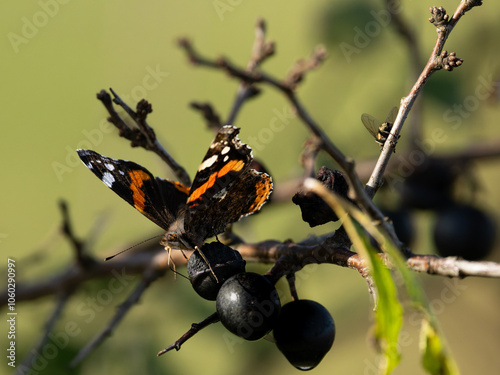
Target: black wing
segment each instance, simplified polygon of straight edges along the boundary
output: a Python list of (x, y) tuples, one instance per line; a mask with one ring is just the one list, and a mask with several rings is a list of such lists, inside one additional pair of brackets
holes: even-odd
[(187, 232), (197, 231), (197, 235), (202, 238), (207, 238), (220, 233), (224, 231), (227, 224), (237, 221), (244, 216), (259, 210), (262, 205), (266, 202), (272, 190), (271, 178), (267, 174), (248, 169), (253, 159), (251, 148), (238, 139), (239, 129), (233, 126), (227, 125), (219, 130), (202, 162), (194, 179), (190, 195), (187, 202), (187, 208), (184, 226)]
[(145, 168), (131, 161), (109, 158), (90, 150), (77, 150), (78, 155), (84, 164), (108, 187), (149, 219), (167, 231), (170, 225), (185, 207), (189, 189), (180, 183), (162, 179), (154, 176)]

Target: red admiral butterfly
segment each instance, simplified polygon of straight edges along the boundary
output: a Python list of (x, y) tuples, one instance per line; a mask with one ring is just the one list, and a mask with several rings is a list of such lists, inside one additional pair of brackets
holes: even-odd
[(227, 225), (237, 221), (244, 216), (257, 212), (267, 201), (272, 191), (272, 181), (269, 175), (249, 168), (253, 158), (251, 148), (238, 139), (239, 128), (227, 125), (221, 128), (212, 142), (197, 172), (190, 188), (178, 182), (154, 177), (148, 170), (134, 162), (109, 158), (90, 150), (77, 150), (78, 155), (86, 166), (113, 191), (148, 218), (166, 231), (161, 242), (166, 248), (191, 249), (201, 248), (205, 240), (225, 231)]

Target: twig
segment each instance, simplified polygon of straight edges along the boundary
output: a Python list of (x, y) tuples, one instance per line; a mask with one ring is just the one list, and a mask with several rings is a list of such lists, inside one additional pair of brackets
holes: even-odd
[(199, 323), (193, 323), (191, 327), (188, 332), (187, 332), (171, 345), (157, 353), (157, 356), (160, 356), (174, 349), (180, 350), (182, 344), (183, 344), (201, 330), (214, 323), (217, 323), (219, 320), (218, 314), (214, 313)]
[(89, 268), (95, 262), (92, 258), (85, 254), (85, 243), (75, 235), (72, 226), (69, 214), (69, 210), (66, 201), (60, 199), (59, 204), (63, 219), (62, 227), (62, 231), (73, 247), (75, 251), (77, 264), (81, 267), (85, 269)]
[(295, 90), (298, 85), (305, 77), (306, 73), (319, 67), (326, 58), (326, 49), (322, 46), (318, 46), (313, 52), (309, 59), (302, 59), (297, 61), (283, 81), (284, 84), (292, 90)]
[(316, 174), (315, 164), (317, 156), (320, 150), (322, 143), (315, 135), (313, 135), (305, 142), (304, 149), (301, 156), (301, 162), (303, 166), (304, 170), (304, 179), (310, 177), (314, 177)]
[[(45, 280), (36, 280), (32, 282), (18, 282), (16, 286), (16, 301), (21, 302), (21, 301), (32, 300), (49, 295), (57, 294), (64, 290), (69, 290), (77, 287), (87, 281), (103, 277), (108, 277), (112, 276), (124, 278), (126, 280), (134, 275), (142, 274), (152, 264), (163, 264), (168, 268), (169, 255), (166, 251), (162, 250), (151, 251), (150, 247), (138, 247), (138, 251), (126, 256), (119, 257), (107, 262), (96, 262), (91, 269), (91, 271), (87, 271), (76, 265), (71, 266), (62, 272)], [(171, 255), (171, 260), (180, 265), (187, 262), (180, 252), (175, 251)], [(2, 292), (3, 297), (0, 301), (0, 307), (6, 305), (7, 301), (7, 289)], [(158, 248), (157, 243), (154, 247)]]
[[(266, 32), (266, 25), (264, 20), (259, 18), (256, 23), (255, 32), (255, 38), (250, 59), (247, 65), (246, 69), (249, 73), (255, 71), (259, 65), (269, 57), (273, 55), (275, 51), (275, 47), (274, 42), (265, 40)], [(242, 82), (239, 87), (232, 107), (226, 121), (226, 124), (234, 124), (237, 116), (243, 105), (248, 99), (253, 98), (260, 94), (260, 90), (254, 86), (245, 82)]]
[(248, 99), (253, 98), (260, 94), (260, 90), (254, 86), (245, 83), (241, 83), (236, 95), (234, 102), (227, 119), (224, 124), (235, 124), (236, 118), (243, 105)]
[[(234, 124), (237, 116), (243, 105), (248, 99), (253, 98), (260, 94), (260, 90), (246, 81), (242, 81), (239, 86), (237, 91), (236, 96), (227, 118), (223, 124), (220, 119), (220, 115), (216, 114), (212, 106), (207, 103), (204, 104), (195, 102), (191, 103), (191, 107), (202, 112), (209, 128), (213, 129), (216, 133), (221, 125), (228, 124)], [(246, 68), (247, 72), (252, 72), (266, 59), (274, 54), (274, 43), (271, 41), (265, 41), (265, 34), (266, 28), (264, 19), (258, 19), (256, 23), (255, 32), (255, 40), (252, 49), (251, 56)], [(187, 51), (191, 62), (196, 64), (203, 63), (210, 66), (210, 61), (204, 59), (196, 53), (188, 39), (180, 39), (177, 44)]]
[(292, 301), (298, 301), (299, 299), (296, 287), (295, 280), (295, 273), (291, 273), (293, 274), (288, 274), (286, 277), (289, 286), (291, 297), (292, 297)]
[[(411, 27), (409, 22), (403, 18), (403, 12), (393, 11), (391, 14), (391, 20), (399, 34), (405, 42), (408, 48), (408, 57), (412, 72), (411, 79), (416, 80), (420, 73), (422, 57), (417, 38), (417, 35)], [(418, 148), (418, 140), (422, 140), (422, 127), (421, 116), (423, 104), (421, 100), (414, 104), (412, 115), (410, 118), (408, 126), (409, 129), (408, 138), (410, 142), (410, 149)], [(386, 0), (387, 9), (396, 9), (401, 5), (399, 1), (395, 0)]]
[(442, 276), (457, 277), (462, 278), (468, 276), (472, 276), (496, 278), (500, 277), (500, 263), (490, 262), (468, 261), (459, 259), (455, 257), (447, 257), (443, 258), (431, 255), (421, 256), (417, 255), (407, 260), (407, 262), (410, 268), (415, 271), (424, 273), (441, 275)]
[(190, 107), (201, 112), (207, 124), (207, 127), (211, 129), (215, 132), (219, 130), (222, 125), (219, 114), (214, 110), (213, 106), (209, 103), (190, 102)]
[[(272, 274), (279, 278), (292, 271), (297, 272), (308, 264), (331, 264), (354, 269), (361, 273), (365, 265), (357, 254), (351, 251), (336, 237), (337, 242), (328, 239), (332, 235), (316, 238), (312, 237), (297, 243), (293, 243), (270, 240), (257, 243), (241, 243), (233, 247), (241, 253), (245, 261), (269, 264), (274, 264)], [(136, 251), (130, 255), (117, 258), (111, 262), (97, 262), (92, 268), (92, 272), (86, 272), (76, 265), (46, 280), (37, 280), (31, 283), (18, 282), (16, 294), (17, 302), (32, 300), (49, 295), (56, 295), (62, 291), (77, 287), (87, 281), (116, 274), (126, 278), (141, 274), (153, 264), (167, 264), (169, 260), (169, 254), (163, 250), (159, 251), (146, 251)], [(497, 263), (479, 262), (469, 262), (453, 258), (437, 258), (433, 255), (413, 255), (407, 260), (409, 269), (430, 274), (458, 277), (468, 276), (487, 277), (499, 277), (492, 270), (500, 267)], [(185, 264), (185, 258), (178, 252), (172, 252), (172, 259), (177, 264)], [(0, 308), (7, 303), (7, 291), (3, 290), (0, 302)], [(450, 269), (464, 270), (450, 274)], [(477, 269), (475, 263), (480, 263)], [(441, 261), (446, 267), (441, 266)]]
[(366, 190), (369, 196), (373, 197), (381, 185), (384, 173), (390, 158), (394, 152), (395, 146), (403, 125), (417, 97), (427, 81), (434, 72), (443, 68), (450, 71), (454, 68), (462, 64), (462, 60), (457, 58), (453, 52), (449, 54), (445, 51), (443, 51), (444, 45), (449, 35), (463, 14), (474, 6), (481, 5), (481, 1), (462, 1), (450, 20), (443, 7), (437, 8), (433, 6), (430, 10), (433, 16), (428, 20), (435, 25), (437, 30), (437, 39), (428, 61), (416, 82), (412, 88), (408, 96), (401, 99), (399, 111), (389, 136), (386, 141), (377, 163), (366, 186)]
[(16, 374), (24, 374), (26, 369), (31, 369), (33, 364), (37, 357), (49, 340), (49, 335), (52, 331), (57, 321), (61, 316), (65, 306), (69, 299), (72, 293), (70, 292), (63, 292), (58, 295), (58, 300), (56, 304), (55, 308), (52, 314), (45, 325), (44, 330), (37, 344), (31, 349), (18, 367)]
[(70, 367), (74, 367), (77, 365), (94, 350), (97, 346), (101, 344), (104, 339), (111, 335), (114, 330), (122, 320), (131, 308), (133, 306), (137, 303), (142, 295), (152, 282), (153, 282), (166, 273), (164, 268), (159, 269), (152, 266), (145, 271), (142, 279), (135, 289), (119, 307), (116, 312), (116, 313), (105, 328), (90, 342), (83, 348), (78, 353), (70, 363)]
[[(110, 96), (105, 90), (101, 90), (96, 96), (103, 104), (110, 115), (108, 121), (115, 125), (119, 131), (120, 136), (131, 141), (132, 147), (140, 147), (155, 152), (164, 161), (168, 164), (180, 182), (187, 186), (192, 185), (188, 174), (183, 167), (179, 165), (160, 143), (157, 139), (153, 129), (147, 124), (146, 119), (147, 115), (152, 112), (152, 108), (150, 104), (143, 99), (137, 104), (137, 112), (133, 111), (111, 88), (110, 90), (114, 96), (113, 101)], [(116, 104), (122, 107), (137, 125), (137, 128), (130, 128), (122, 118), (118, 115), (113, 106), (112, 101)]]
[[(500, 157), (500, 139), (486, 144), (484, 140), (483, 140), (467, 145), (464, 149), (445, 154), (432, 154), (434, 159), (443, 161), (447, 164), (460, 164), (469, 163), (477, 160), (496, 159)], [(389, 163), (386, 169), (386, 176), (398, 173), (399, 168), (404, 167), (404, 163), (409, 159), (410, 151), (400, 154), (398, 158), (392, 158)], [(361, 179), (368, 179), (378, 160), (373, 159), (359, 162), (356, 165), (356, 170)], [(297, 183), (298, 180), (294, 180), (281, 183), (286, 187), (293, 183)], [(281, 193), (284, 197), (288, 191), (285, 191)], [(276, 195), (276, 191), (272, 194)]]
[[(237, 249), (247, 261), (251, 260), (261, 263), (275, 263), (269, 273), (274, 281), (291, 272), (297, 272), (308, 264), (332, 264), (357, 270), (362, 276), (367, 270), (367, 266), (359, 254), (352, 252), (341, 246), (332, 243), (328, 244), (324, 242), (313, 245), (286, 243), (275, 241), (265, 241), (260, 243), (239, 245)], [(430, 275), (436, 275), (452, 277), (481, 277), (500, 278), (500, 263), (490, 262), (467, 261), (453, 257), (440, 258), (434, 255), (414, 255), (407, 259), (407, 264), (410, 269), (416, 272), (426, 273)], [(388, 267), (392, 266), (385, 254), (381, 253), (382, 259)]]

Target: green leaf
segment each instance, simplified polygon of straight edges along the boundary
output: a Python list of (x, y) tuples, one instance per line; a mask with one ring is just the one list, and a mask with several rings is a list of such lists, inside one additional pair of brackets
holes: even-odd
[(378, 294), (375, 315), (376, 322), (375, 333), (378, 342), (382, 350), (383, 357), (379, 367), (380, 374), (390, 374), (399, 363), (401, 358), (398, 348), (398, 338), (403, 322), (403, 309), (399, 301), (397, 294), (397, 289), (392, 275), (390, 271), (385, 265), (374, 248), (369, 243), (365, 236), (363, 237), (364, 249), (371, 265), (371, 273), (377, 289)]
[(422, 363), (425, 370), (429, 373), (435, 375), (455, 375), (460, 373), (452, 357), (447, 352), (445, 345), (436, 328), (429, 319), (422, 319), (421, 338), (420, 344), (422, 353)]

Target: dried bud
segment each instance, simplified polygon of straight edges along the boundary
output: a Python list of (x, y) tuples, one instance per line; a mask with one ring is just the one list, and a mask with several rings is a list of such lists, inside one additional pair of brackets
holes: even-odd
[(446, 13), (446, 11), (443, 7), (439, 7), (439, 8), (434, 6), (430, 8), (430, 11), (432, 15), (429, 19), (430, 22), (434, 24), (437, 28), (441, 28), (447, 25), (448, 21), (449, 21), (449, 17)]
[[(302, 213), (302, 219), (312, 227), (324, 224), (331, 221), (337, 221), (338, 218), (330, 206), (323, 201), (316, 193), (299, 191), (293, 196), (292, 201), (297, 205), (299, 205)], [(344, 198), (350, 200), (347, 194), (348, 194), (349, 187), (343, 175), (340, 171), (330, 169), (323, 166), (318, 173), (316, 177), (324, 186)]]
[(136, 108), (137, 114), (144, 116), (145, 116), (148, 114), (152, 113), (152, 105), (147, 100), (143, 99), (141, 99), (137, 104)]

